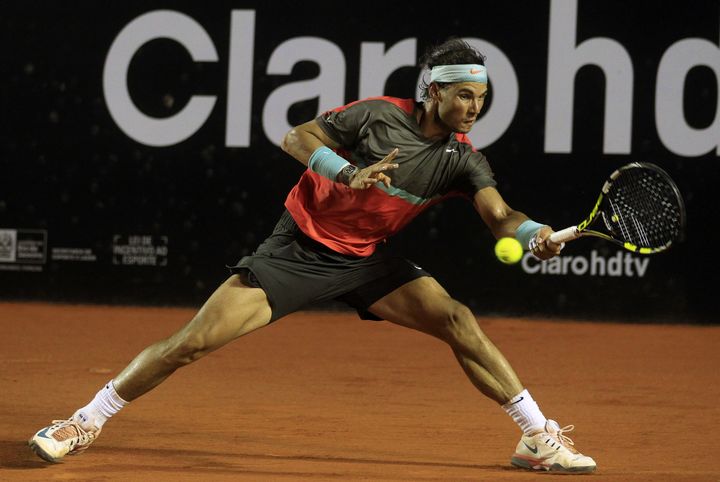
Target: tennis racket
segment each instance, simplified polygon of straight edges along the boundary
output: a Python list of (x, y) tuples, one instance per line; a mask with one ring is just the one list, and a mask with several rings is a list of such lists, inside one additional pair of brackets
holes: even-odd
[(603, 186), (600, 194), (589, 216), (576, 226), (572, 226), (553, 233), (549, 238), (558, 244), (586, 236), (598, 237), (612, 242), (630, 251), (645, 254), (653, 254), (667, 250), (683, 236), (685, 224), (685, 209), (682, 197), (675, 183), (665, 171), (654, 164), (634, 162), (626, 165), (613, 172)]

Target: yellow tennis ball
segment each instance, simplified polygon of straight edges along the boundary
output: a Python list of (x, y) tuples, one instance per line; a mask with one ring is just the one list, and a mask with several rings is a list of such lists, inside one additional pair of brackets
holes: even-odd
[(518, 262), (522, 259), (524, 251), (519, 241), (514, 238), (509, 237), (505, 237), (498, 240), (495, 246), (495, 254), (500, 261), (505, 264), (514, 264)]

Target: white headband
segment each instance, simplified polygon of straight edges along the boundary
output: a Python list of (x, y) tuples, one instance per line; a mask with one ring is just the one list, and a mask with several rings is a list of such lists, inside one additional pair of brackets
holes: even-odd
[(431, 69), (431, 82), (451, 83), (458, 82), (474, 82), (487, 83), (487, 70), (485, 66), (477, 64), (459, 64), (455, 65), (442, 65), (436, 66)]

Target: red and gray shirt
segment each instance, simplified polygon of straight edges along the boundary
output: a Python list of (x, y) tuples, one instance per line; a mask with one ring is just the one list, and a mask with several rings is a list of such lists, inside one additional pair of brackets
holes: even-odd
[(306, 169), (287, 197), (285, 205), (299, 227), (309, 237), (342, 254), (364, 257), (372, 254), (377, 244), (396, 233), (427, 208), (451, 196), (464, 196), (470, 199), (479, 190), (496, 184), (490, 167), (484, 155), (474, 149), (466, 135), (453, 134), (442, 140), (430, 140), (423, 136), (416, 118), (416, 109), (422, 109), (414, 100), (388, 97), (379, 97), (354, 102), (345, 106), (326, 112), (317, 118), (317, 122), (326, 134), (341, 146), (337, 153), (360, 168), (379, 162), (396, 147), (400, 150), (394, 161), (400, 167), (387, 172), (391, 179), (391, 188), (379, 182), (367, 190), (355, 190)]

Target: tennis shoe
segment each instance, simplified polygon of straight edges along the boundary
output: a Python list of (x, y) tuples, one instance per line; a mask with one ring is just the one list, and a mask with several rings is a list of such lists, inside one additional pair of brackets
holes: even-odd
[(521, 468), (533, 470), (568, 473), (586, 473), (593, 472), (596, 468), (596, 463), (592, 458), (581, 454), (575, 449), (573, 441), (564, 434), (573, 430), (575, 426), (571, 425), (561, 428), (555, 420), (547, 420), (544, 431), (532, 436), (523, 435), (511, 460), (512, 465)]
[(52, 462), (58, 462), (66, 455), (76, 455), (87, 449), (92, 442), (99, 436), (101, 429), (95, 430), (84, 430), (77, 421), (73, 417), (67, 420), (54, 420), (50, 426), (45, 427), (36, 433), (28, 442), (30, 447), (38, 456), (47, 461)]

